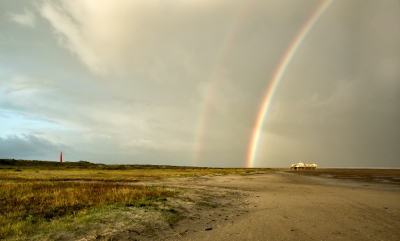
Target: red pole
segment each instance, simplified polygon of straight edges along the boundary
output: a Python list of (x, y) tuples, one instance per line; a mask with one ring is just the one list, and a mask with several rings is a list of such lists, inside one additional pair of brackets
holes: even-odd
[(62, 152), (60, 152), (59, 161), (61, 164), (62, 162)]

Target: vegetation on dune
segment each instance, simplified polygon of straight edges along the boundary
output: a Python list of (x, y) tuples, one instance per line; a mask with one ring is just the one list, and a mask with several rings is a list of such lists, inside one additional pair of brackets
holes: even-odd
[[(85, 161), (60, 163), (54, 162), (17, 160), (9, 159), (0, 159), (0, 239), (26, 235), (45, 229), (46, 225), (56, 220), (65, 218), (69, 219), (81, 213), (96, 209), (100, 210), (110, 206), (131, 207), (144, 207), (176, 195), (176, 191), (163, 187), (139, 185), (131, 183), (175, 177), (189, 177), (207, 175), (223, 175), (235, 173), (246, 173), (266, 169), (247, 169), (199, 168), (144, 165), (113, 165), (93, 164)], [(163, 214), (170, 223), (180, 216), (177, 212), (168, 212)]]
[(75, 168), (76, 169), (84, 169), (107, 170), (122, 170), (145, 169), (167, 169), (180, 170), (184, 169), (199, 170), (221, 170), (238, 169), (236, 168), (216, 168), (204, 167), (182, 166), (160, 165), (138, 164), (111, 164), (91, 163), (83, 160), (76, 162), (62, 162), (62, 163), (51, 161), (29, 160), (5, 159), (0, 159), (0, 169), (10, 169), (18, 167), (21, 168), (35, 169), (36, 168), (50, 170), (58, 170)]
[(189, 177), (207, 175), (243, 174), (267, 169), (255, 168), (250, 169), (244, 168), (216, 168), (168, 166), (164, 165), (160, 166), (154, 165), (113, 165), (95, 164), (83, 161), (77, 162), (65, 162), (61, 163), (45, 161), (30, 161), (20, 160), (0, 159), (0, 180), (16, 181), (20, 182), (33, 180), (40, 181), (46, 180), (49, 181), (91, 181), (114, 182), (134, 182), (154, 180), (175, 177)]
[(175, 193), (164, 188), (151, 186), (140, 186), (124, 185), (113, 183), (96, 183), (74, 182), (54, 182), (44, 181), (42, 182), (29, 182), (8, 184), (0, 183), (0, 223), (0, 238), (18, 234), (28, 233), (33, 230), (37, 226), (53, 219), (75, 214), (80, 211), (96, 207), (116, 204), (130, 206), (139, 206), (143, 203), (149, 200), (174, 196)]

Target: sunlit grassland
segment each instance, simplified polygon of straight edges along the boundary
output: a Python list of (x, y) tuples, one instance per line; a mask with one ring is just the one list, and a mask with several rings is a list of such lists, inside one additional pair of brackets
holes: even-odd
[(77, 163), (59, 163), (6, 160), (0, 160), (0, 239), (23, 236), (43, 230), (53, 222), (63, 220), (74, 220), (75, 217), (91, 210), (103, 210), (110, 206), (117, 207), (141, 207), (177, 195), (178, 190), (161, 186), (141, 185), (141, 183), (169, 178), (178, 178), (211, 175), (244, 174), (263, 169), (244, 169), (200, 168), (157, 166), (149, 166), (97, 165), (85, 162)]
[(250, 169), (244, 168), (210, 168), (188, 167), (166, 166), (140, 165), (112, 165), (94, 164), (82, 161), (78, 162), (68, 162), (64, 163), (37, 161), (9, 160), (0, 159), (0, 169), (1, 173), (0, 180), (29, 181), (35, 180), (44, 181), (92, 181), (115, 182), (133, 182), (155, 180), (174, 177), (189, 177), (207, 175), (211, 175), (243, 174), (267, 169), (255, 168)]
[(39, 226), (54, 219), (75, 214), (83, 210), (102, 206), (119, 204), (120, 205), (132, 206), (139, 205), (147, 200), (169, 197), (173, 196), (175, 193), (164, 188), (151, 186), (138, 186), (124, 185), (113, 183), (93, 183), (71, 182), (33, 181), (34, 182), (12, 183), (0, 183), (0, 238), (5, 238), (9, 236), (26, 234), (33, 231)]
[(83, 170), (79, 169), (57, 170), (20, 169), (12, 170), (0, 170), (1, 172), (0, 180), (15, 181), (55, 181), (92, 181), (115, 182), (130, 182), (149, 181), (175, 177), (188, 177), (219, 174), (217, 175), (222, 175), (251, 172), (256, 170), (236, 169), (192, 169), (188, 168), (186, 169), (138, 169), (116, 170), (97, 170), (87, 169)]

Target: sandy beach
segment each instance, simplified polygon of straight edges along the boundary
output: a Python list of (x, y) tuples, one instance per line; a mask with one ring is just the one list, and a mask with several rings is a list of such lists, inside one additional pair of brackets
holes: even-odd
[(155, 181), (135, 182), (129, 185), (138, 185), (163, 186), (172, 190), (178, 190), (177, 196), (167, 198), (165, 202), (143, 207), (127, 207), (102, 214), (93, 220), (97, 222), (97, 226), (77, 225), (74, 229), (64, 230), (31, 240), (62, 240), (66, 241), (79, 240), (136, 240), (140, 241), (159, 240), (225, 240), (229, 241), (254, 240), (394, 240), (400, 240), (400, 170), (345, 170), (290, 171), (282, 170), (270, 170), (232, 175), (213, 174), (194, 177), (159, 179)]
[(157, 236), (149, 237), (135, 233), (122, 232), (113, 236), (118, 240), (253, 240), (400, 240), (400, 186), (396, 184), (385, 185), (349, 180), (340, 180), (329, 178), (311, 177), (292, 172), (275, 171), (245, 176), (216, 176), (170, 180), (166, 185), (187, 187), (197, 189), (202, 193), (205, 205), (178, 204), (186, 211), (183, 218), (172, 228), (156, 228)]

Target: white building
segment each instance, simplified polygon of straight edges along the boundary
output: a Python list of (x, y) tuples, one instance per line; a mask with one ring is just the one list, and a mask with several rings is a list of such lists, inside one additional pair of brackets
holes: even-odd
[(317, 164), (307, 164), (303, 163), (300, 161), (301, 162), (297, 163), (291, 165), (291, 169), (297, 170), (300, 169), (306, 169), (313, 170), (317, 169)]

